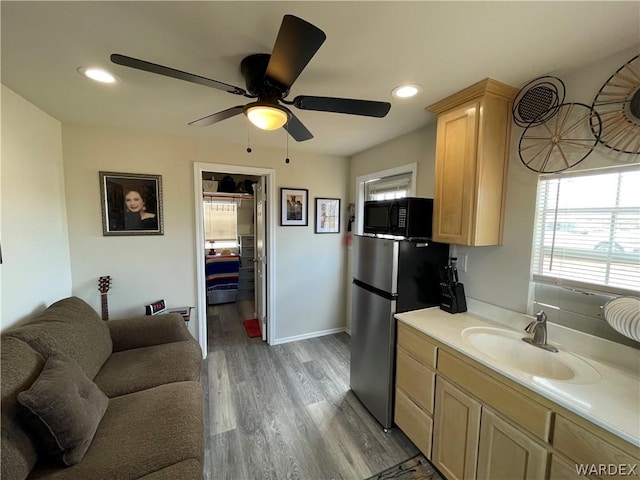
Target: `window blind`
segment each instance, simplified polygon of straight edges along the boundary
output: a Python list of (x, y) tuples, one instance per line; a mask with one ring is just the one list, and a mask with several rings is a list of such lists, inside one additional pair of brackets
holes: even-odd
[(532, 264), (532, 273), (535, 281), (583, 288), (612, 293), (640, 291), (640, 166), (626, 168), (599, 170), (570, 174), (539, 177), (534, 230)]
[(410, 173), (390, 176), (377, 179), (366, 182), (365, 187), (365, 196), (366, 200), (383, 200), (388, 199), (403, 198), (407, 196), (410, 187), (412, 174)]
[(204, 199), (204, 212), (205, 234), (205, 239), (209, 241), (237, 241), (237, 206), (235, 202), (224, 201), (213, 199)]

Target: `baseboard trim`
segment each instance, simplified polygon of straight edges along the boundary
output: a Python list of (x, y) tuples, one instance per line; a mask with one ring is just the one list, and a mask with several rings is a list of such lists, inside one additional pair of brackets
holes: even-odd
[(333, 334), (345, 332), (347, 328), (343, 327), (338, 327), (340, 328), (335, 328), (294, 336), (275, 339), (275, 341), (271, 342), (271, 345), (276, 345), (298, 341), (303, 340), (320, 337)]

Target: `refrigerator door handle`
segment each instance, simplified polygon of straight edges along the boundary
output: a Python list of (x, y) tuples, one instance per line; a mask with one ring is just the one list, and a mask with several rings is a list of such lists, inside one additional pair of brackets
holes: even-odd
[(390, 293), (374, 287), (355, 278), (354, 278), (352, 282), (355, 286), (359, 287), (369, 292), (389, 300), (396, 300), (398, 295), (395, 293)]

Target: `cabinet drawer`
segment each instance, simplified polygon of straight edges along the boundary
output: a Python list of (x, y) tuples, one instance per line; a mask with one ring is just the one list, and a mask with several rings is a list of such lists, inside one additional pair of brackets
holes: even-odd
[(250, 267), (246, 268), (240, 268), (239, 273), (239, 279), (242, 280), (249, 280), (253, 281), (254, 279), (254, 271), (253, 267)]
[(249, 246), (253, 247), (254, 243), (254, 236), (252, 235), (240, 235), (239, 238), (240, 244), (243, 248)]
[(433, 402), (435, 383), (435, 372), (418, 361), (401, 348), (397, 349), (397, 366), (396, 385), (402, 389), (408, 396), (424, 410), (429, 413), (433, 413)]
[(394, 419), (396, 424), (419, 449), (428, 459), (431, 455), (431, 451), (433, 427), (433, 421), (428, 415), (406, 396), (401, 389), (396, 388), (396, 395), (394, 415)]
[(438, 359), (438, 371), (455, 383), (463, 385), (465, 389), (486, 404), (513, 421), (544, 441), (548, 441), (549, 437), (551, 418), (552, 412), (548, 409), (513, 389), (478, 370), (477, 368), (449, 353), (441, 350)]
[(437, 349), (436, 345), (427, 340), (426, 336), (412, 328), (402, 323), (399, 323), (398, 330), (398, 339), (396, 343), (406, 351), (413, 355), (419, 360), (425, 364), (435, 369), (436, 365)]
[(638, 463), (638, 458), (634, 458), (627, 454), (580, 426), (566, 419), (560, 415), (556, 415), (555, 420), (553, 439), (552, 445), (567, 457), (578, 464), (634, 464)]

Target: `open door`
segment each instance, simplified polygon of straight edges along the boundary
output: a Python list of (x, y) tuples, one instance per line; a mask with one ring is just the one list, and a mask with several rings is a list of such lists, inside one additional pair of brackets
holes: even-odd
[(267, 273), (266, 238), (266, 223), (265, 219), (266, 205), (266, 177), (262, 176), (259, 181), (254, 186), (254, 208), (255, 230), (254, 234), (255, 242), (254, 250), (255, 300), (256, 317), (260, 323), (262, 338), (263, 341), (268, 341), (267, 336), (267, 327), (268, 323), (267, 314), (267, 284), (266, 277)]

